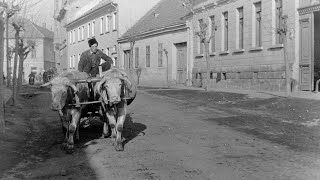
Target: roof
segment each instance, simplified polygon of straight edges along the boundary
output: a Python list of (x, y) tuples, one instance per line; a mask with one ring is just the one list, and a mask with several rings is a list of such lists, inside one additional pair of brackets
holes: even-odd
[(71, 17), (73, 17), (68, 20), (66, 27), (72, 23), (82, 18), (83, 17), (87, 16), (88, 14), (92, 13), (105, 6), (113, 2), (111, 1), (113, 0), (92, 0), (88, 2), (87, 0), (81, 0), (83, 1), (79, 1), (78, 4), (73, 5), (82, 7), (72, 12), (67, 16)]
[[(24, 30), (24, 35), (22, 35), (26, 38), (46, 38), (53, 39), (54, 37), (54, 32), (47, 29), (36, 24), (27, 19), (23, 18), (18, 18), (20, 19), (15, 19), (12, 21), (22, 25)], [(10, 22), (9, 29), (9, 36), (10, 38), (14, 38), (15, 31), (13, 27)]]
[(162, 0), (157, 4), (149, 11), (134, 25), (121, 37), (122, 38), (120, 39), (145, 33), (150, 31), (168, 27), (187, 23), (182, 18), (189, 13), (189, 10), (183, 7), (181, 1), (182, 0)]

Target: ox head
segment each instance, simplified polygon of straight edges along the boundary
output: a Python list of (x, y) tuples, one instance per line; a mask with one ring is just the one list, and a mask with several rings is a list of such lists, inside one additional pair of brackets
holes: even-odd
[(65, 105), (67, 101), (68, 94), (68, 90), (69, 86), (75, 93), (78, 91), (76, 86), (72, 83), (66, 78), (65, 77), (63, 78), (58, 78), (54, 79), (51, 81), (40, 86), (43, 87), (51, 86), (52, 101), (51, 108), (53, 110), (61, 110)]
[(121, 97), (122, 91), (125, 86), (130, 88), (131, 84), (127, 77), (125, 76), (120, 75), (118, 76), (104, 76), (104, 77), (101, 81), (97, 83), (95, 87), (95, 91), (99, 94), (105, 103), (116, 104), (120, 102), (121, 101)]

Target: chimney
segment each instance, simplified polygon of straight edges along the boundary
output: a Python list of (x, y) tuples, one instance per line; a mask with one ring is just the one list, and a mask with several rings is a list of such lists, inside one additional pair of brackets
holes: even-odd
[(42, 23), (42, 27), (46, 28), (46, 23)]

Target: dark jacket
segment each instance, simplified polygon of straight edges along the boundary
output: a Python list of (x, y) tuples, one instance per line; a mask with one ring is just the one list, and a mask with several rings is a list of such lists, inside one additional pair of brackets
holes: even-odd
[(90, 51), (90, 49), (86, 51), (84, 51), (81, 55), (80, 60), (78, 66), (78, 70), (81, 72), (85, 72), (89, 74), (93, 77), (95, 77), (98, 73), (99, 75), (99, 67), (101, 59), (101, 58), (106, 61), (103, 66), (104, 67), (103, 70), (107, 70), (110, 69), (112, 64), (113, 64), (113, 60), (108, 56), (105, 54), (100, 50), (98, 50), (95, 54)]

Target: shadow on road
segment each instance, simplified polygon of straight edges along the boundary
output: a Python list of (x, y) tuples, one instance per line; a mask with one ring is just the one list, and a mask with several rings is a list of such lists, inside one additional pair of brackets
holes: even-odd
[(220, 125), (228, 126), (236, 130), (247, 134), (252, 135), (257, 138), (263, 139), (279, 144), (286, 146), (291, 149), (296, 151), (319, 152), (320, 134), (317, 128), (306, 127), (302, 125), (281, 121), (281, 120), (268, 117), (249, 115), (242, 115), (238, 116), (223, 118), (210, 118), (205, 120), (215, 122)]
[(123, 141), (123, 145), (127, 144), (129, 142), (136, 137), (140, 135), (144, 136), (142, 135), (146, 134), (143, 132), (147, 127), (147, 126), (141, 123), (133, 122), (132, 119), (131, 114), (127, 114), (126, 119), (124, 124), (124, 128), (123, 137), (125, 140)]

